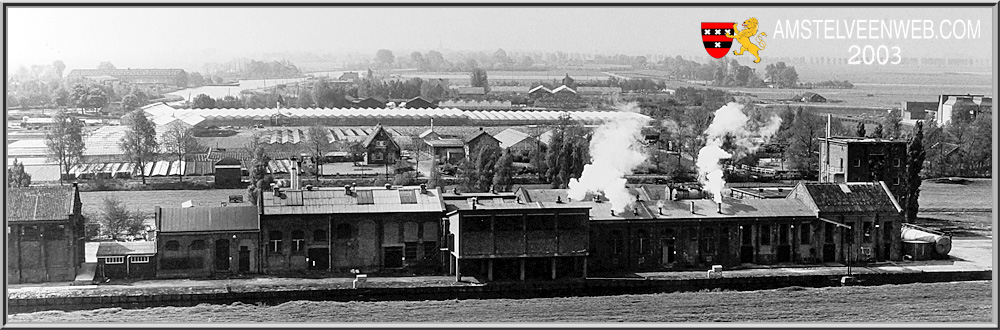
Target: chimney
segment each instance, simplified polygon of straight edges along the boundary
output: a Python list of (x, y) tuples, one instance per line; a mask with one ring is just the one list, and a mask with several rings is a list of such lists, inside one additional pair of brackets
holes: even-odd
[(455, 195), (459, 195), (458, 189), (457, 188), (453, 188), (452, 194), (453, 193)]
[(562, 198), (561, 200), (561, 196), (557, 196), (557, 198), (556, 203), (560, 204), (563, 203)]
[(601, 202), (600, 195), (596, 193), (594, 193), (593, 196), (593, 201), (597, 203), (599, 203)]
[(273, 188), (273, 196), (275, 197), (279, 197), (281, 195), (280, 188), (276, 186), (274, 187)]
[(478, 201), (477, 197), (473, 197), (470, 199), (470, 203), (473, 210), (475, 210), (477, 207)]
[(352, 188), (350, 185), (344, 185), (345, 195), (350, 196), (352, 196), (353, 195)]
[(308, 183), (305, 187), (306, 190), (311, 191), (313, 190), (313, 185), (309, 184)]
[(386, 183), (384, 187), (385, 187), (386, 190), (388, 190), (392, 188), (392, 184), (388, 183)]
[(722, 203), (720, 202), (721, 203), (717, 203), (718, 207), (717, 213), (718, 212), (719, 214), (723, 214), (722, 209)]
[(690, 212), (693, 214), (695, 214), (695, 205), (694, 201), (691, 201), (690, 204)]
[(300, 190), (299, 174), (300, 162), (295, 156), (290, 159), (292, 164), (292, 168), (290, 168), (290, 190)]
[(420, 187), (421, 194), (426, 194), (427, 192), (427, 185), (425, 184), (421, 184)]
[(611, 210), (610, 211), (611, 216), (615, 216), (615, 212), (613, 209)]
[(663, 215), (663, 212), (662, 207), (658, 207), (658, 213), (659, 215)]

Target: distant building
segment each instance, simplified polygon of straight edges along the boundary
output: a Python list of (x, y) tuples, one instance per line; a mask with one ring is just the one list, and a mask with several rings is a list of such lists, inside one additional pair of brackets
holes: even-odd
[(386, 101), (380, 99), (375, 97), (370, 97), (354, 101), (352, 108), (386, 108)]
[(805, 92), (795, 101), (806, 102), (827, 102), (826, 98), (816, 93), (812, 92)]
[(562, 85), (552, 90), (551, 93), (554, 95), (564, 97), (574, 97), (578, 96), (578, 95), (577, 91), (570, 87), (566, 85)]
[(504, 149), (507, 149), (521, 156), (526, 156), (531, 152), (538, 148), (538, 140), (525, 133), (509, 127), (493, 136), (500, 142), (499, 146)]
[(437, 160), (443, 163), (452, 164), (458, 164), (466, 157), (465, 143), (462, 139), (452, 138), (437, 138), (426, 140), (426, 144), (431, 148), (432, 152)]
[(66, 78), (68, 82), (77, 82), (85, 79), (92, 80), (96, 79), (101, 80), (109, 80), (105, 77), (110, 77), (122, 82), (137, 85), (151, 85), (162, 86), (187, 87), (187, 73), (181, 69), (75, 69), (70, 72)]
[(460, 96), (474, 96), (485, 95), (486, 91), (484, 87), (456, 87), (456, 93)]
[(598, 87), (580, 86), (575, 89), (582, 96), (591, 96), (604, 97), (617, 98), (621, 96), (622, 92), (621, 87)]
[(936, 117), (937, 123), (940, 127), (946, 125), (954, 118), (961, 118), (967, 120), (971, 120), (982, 114), (990, 115), (992, 112), (992, 97), (980, 95), (941, 95), (939, 98)]
[(491, 86), (489, 94), (508, 95), (523, 95), (528, 94), (530, 89), (526, 86)]
[(439, 107), (431, 101), (425, 98), (418, 96), (406, 101), (400, 107), (407, 108), (415, 108), (420, 109), (431, 108), (435, 108)]
[(192, 277), (231, 274), (258, 273), (260, 269), (261, 246), (258, 206), (217, 206), (215, 207), (155, 208), (155, 214), (157, 233), (158, 277)]
[(5, 216), (8, 236), (6, 248), (7, 278), (8, 283), (27, 283), (73, 281), (81, 264), (85, 261), (84, 254), (83, 234), (85, 223), (81, 212), (82, 204), (77, 185), (71, 186), (13, 188), (7, 190)]
[(481, 128), (480, 131), (468, 136), (463, 139), (465, 145), (464, 148), (466, 157), (472, 157), (471, 155), (486, 146), (493, 146), (499, 148), (499, 140), (489, 134)]
[(919, 120), (923, 120), (927, 119), (928, 111), (935, 112), (938, 106), (938, 102), (925, 102), (903, 101), (901, 106), (902, 112), (902, 120), (912, 121)]
[(239, 159), (228, 157), (222, 159), (215, 163), (214, 168), (214, 188), (241, 188), (242, 184), (242, 167)]
[(897, 198), (905, 192), (904, 184), (906, 169), (906, 142), (867, 138), (853, 137), (831, 137), (830, 139), (820, 138), (819, 178), (820, 182), (838, 183), (857, 182), (872, 182), (883, 181), (889, 186), (893, 196)]
[(345, 81), (356, 81), (360, 79), (360, 74), (357, 72), (344, 72), (338, 79), (338, 80)]
[(508, 101), (492, 100), (494, 101), (478, 100), (446, 100), (440, 102), (440, 106), (446, 108), (456, 108), (464, 110), (508, 110), (513, 108), (512, 102)]
[(374, 129), (373, 133), (362, 143), (366, 149), (365, 162), (368, 164), (395, 164), (400, 158), (401, 149), (389, 133), (384, 128), (382, 125), (377, 125)]
[(539, 85), (530, 89), (528, 93), (530, 97), (541, 97), (546, 96), (552, 94), (552, 91), (548, 88), (543, 85)]

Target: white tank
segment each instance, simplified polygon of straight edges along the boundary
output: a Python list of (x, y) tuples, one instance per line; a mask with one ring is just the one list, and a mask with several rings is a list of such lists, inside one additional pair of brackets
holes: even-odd
[(939, 255), (944, 256), (950, 252), (952, 244), (950, 237), (930, 233), (913, 228), (903, 227), (901, 231), (901, 237), (903, 241), (920, 241), (932, 243), (934, 247), (934, 251)]

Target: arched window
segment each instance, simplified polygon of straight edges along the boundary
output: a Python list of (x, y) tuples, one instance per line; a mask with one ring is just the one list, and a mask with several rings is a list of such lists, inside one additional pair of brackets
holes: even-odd
[(179, 251), (180, 245), (178, 241), (174, 240), (170, 240), (165, 243), (164, 249), (167, 251)]
[(342, 223), (337, 225), (336, 230), (336, 235), (338, 239), (349, 239), (353, 237), (353, 229), (351, 225), (346, 223)]
[(268, 234), (269, 241), (270, 251), (276, 253), (280, 253), (282, 249), (282, 231), (270, 231)]
[(204, 240), (193, 240), (190, 245), (190, 249), (193, 250), (204, 250), (206, 249), (206, 245)]
[(327, 232), (324, 230), (319, 229), (321, 230), (315, 230), (313, 234), (313, 240), (319, 242), (327, 241)]
[(292, 244), (292, 252), (294, 253), (303, 251), (305, 244), (305, 236), (303, 230), (295, 230), (291, 232)]

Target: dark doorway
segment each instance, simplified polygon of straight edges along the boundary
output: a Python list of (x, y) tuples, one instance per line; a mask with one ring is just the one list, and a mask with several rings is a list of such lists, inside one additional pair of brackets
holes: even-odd
[(780, 263), (786, 263), (791, 261), (791, 245), (778, 245), (777, 248), (777, 252), (776, 261)]
[(238, 267), (238, 271), (242, 273), (249, 272), (250, 270), (250, 252), (249, 247), (245, 246), (241, 246), (240, 249), (239, 254)]
[(218, 270), (226, 271), (230, 270), (230, 243), (228, 239), (220, 239), (215, 241), (215, 269)]
[(740, 251), (740, 263), (754, 263), (754, 247), (752, 246), (741, 246)]
[(890, 259), (891, 255), (891, 243), (884, 243), (881, 252), (881, 260), (879, 261), (885, 261)]
[(661, 248), (662, 256), (661, 263), (663, 266), (667, 266), (675, 262), (675, 248), (674, 244), (675, 240), (672, 238), (667, 239), (661, 239)]
[(835, 262), (836, 260), (836, 245), (834, 244), (824, 244), (823, 249), (823, 262)]
[(403, 247), (384, 247), (384, 268), (403, 268)]
[(308, 250), (309, 267), (307, 268), (310, 270), (327, 270), (329, 267), (329, 250), (326, 248), (313, 248)]

